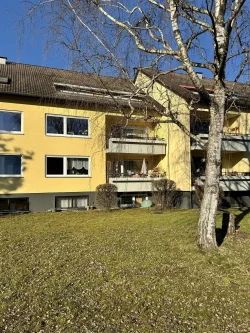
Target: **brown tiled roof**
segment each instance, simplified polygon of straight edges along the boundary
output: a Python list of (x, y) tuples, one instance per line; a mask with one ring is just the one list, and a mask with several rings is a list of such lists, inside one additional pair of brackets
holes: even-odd
[[(141, 69), (141, 72), (151, 78), (155, 77), (155, 80), (160, 83), (173, 92), (180, 96), (189, 101), (195, 99), (195, 96), (192, 90), (184, 87), (192, 87), (194, 86), (191, 80), (187, 74), (173, 73), (165, 73), (157, 70), (149, 69)], [(233, 94), (235, 101), (236, 105), (249, 106), (250, 104), (250, 87), (248, 84), (236, 83), (233, 87), (233, 82), (226, 81), (226, 88), (228, 92), (231, 92), (233, 88)], [(205, 88), (212, 91), (214, 88), (214, 80), (210, 78), (202, 78), (202, 81)]]
[[(124, 95), (119, 95), (120, 91), (129, 93), (126, 96), (130, 96), (133, 89), (132, 84), (126, 79), (82, 73), (74, 71), (37, 66), (17, 63), (8, 62), (5, 64), (0, 64), (0, 77), (7, 77), (10, 79), (9, 84), (0, 83), (0, 94), (7, 94), (40, 98), (45, 99), (61, 100), (74, 102), (78, 104), (82, 103), (93, 104), (100, 104), (114, 107), (118, 104), (122, 107), (128, 107), (128, 98)], [(78, 93), (73, 93), (73, 90), (66, 92), (59, 91), (62, 89), (56, 89), (55, 83), (67, 85), (72, 85), (84, 87), (84, 89), (99, 89), (103, 90), (103, 94), (97, 94), (94, 90), (84, 94), (84, 92)], [(154, 104), (157, 104), (150, 98), (141, 97), (132, 99), (132, 105), (137, 108), (145, 108), (145, 107), (154, 109)], [(117, 95), (115, 101), (107, 91), (116, 91)]]

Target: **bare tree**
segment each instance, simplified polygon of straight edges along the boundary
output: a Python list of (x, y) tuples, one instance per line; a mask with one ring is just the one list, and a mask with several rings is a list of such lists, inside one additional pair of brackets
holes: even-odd
[[(197, 242), (202, 249), (217, 248), (215, 233), (216, 214), (219, 196), (219, 182), (221, 162), (221, 150), (223, 130), (227, 108), (230, 104), (235, 84), (231, 84), (231, 92), (226, 87), (226, 72), (233, 67), (234, 83), (240, 78), (244, 71), (248, 62), (250, 41), (249, 26), (249, 1), (245, 0), (139, 0), (135, 1), (95, 0), (34, 0), (34, 3), (27, 2), (29, 6), (28, 16), (34, 19), (34, 14), (39, 12), (43, 14), (44, 24), (48, 29), (51, 39), (67, 47), (72, 53), (73, 58), (81, 59), (81, 63), (88, 64), (89, 68), (99, 73), (106, 73), (111, 70), (113, 74), (119, 74), (130, 80), (134, 88), (131, 94), (131, 98), (143, 92), (132, 81), (133, 67), (157, 68), (163, 70), (153, 76), (143, 93), (149, 92), (154, 82), (164, 73), (181, 70), (187, 73), (198, 93), (198, 99), (189, 102), (190, 109), (194, 108), (194, 104), (201, 102), (206, 104), (210, 114), (210, 128), (207, 148), (205, 188), (200, 213)], [(159, 110), (159, 115), (169, 117), (170, 121), (174, 122), (187, 134), (192, 136), (189, 130), (179, 119), (178, 113), (174, 113), (169, 104), (165, 111)], [(196, 72), (195, 68), (200, 68), (210, 73), (214, 80), (213, 94), (211, 95)], [(130, 117), (135, 110), (131, 107)], [(147, 122), (153, 119), (146, 117)]]

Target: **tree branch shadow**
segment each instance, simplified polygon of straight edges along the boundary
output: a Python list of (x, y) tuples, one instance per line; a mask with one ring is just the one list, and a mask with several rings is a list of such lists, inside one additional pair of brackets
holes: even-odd
[[(226, 211), (224, 211), (222, 215), (222, 227), (220, 228), (216, 228), (216, 237), (217, 245), (220, 246), (221, 246), (224, 241), (225, 237), (227, 236), (229, 224), (230, 216), (230, 212)], [(239, 211), (241, 212), (237, 214), (234, 214), (235, 220), (235, 229), (236, 231), (240, 229), (240, 224), (243, 219), (246, 215), (250, 213), (250, 207), (246, 208), (241, 208)]]
[[(34, 155), (34, 152), (30, 151), (23, 152), (21, 148), (17, 147), (15, 147), (11, 149), (8, 148), (7, 143), (8, 143), (14, 140), (13, 138), (9, 138), (7, 139), (0, 136), (0, 151), (3, 155), (6, 154), (15, 154), (22, 155), (22, 172), (25, 172), (27, 169), (27, 161), (32, 160)], [(9, 176), (11, 177), (0, 177), (0, 189), (1, 193), (7, 195), (21, 187), (22, 187), (24, 179), (20, 176), (21, 177), (13, 177)]]

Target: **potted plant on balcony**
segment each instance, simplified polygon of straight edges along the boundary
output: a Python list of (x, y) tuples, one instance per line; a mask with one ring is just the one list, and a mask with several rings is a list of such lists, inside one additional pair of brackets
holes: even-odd
[(162, 177), (166, 177), (166, 172), (161, 170), (159, 167), (155, 167), (152, 171), (151, 169), (150, 176), (150, 177), (155, 178)]
[(150, 177), (154, 178), (159, 177), (160, 169), (159, 167), (155, 167), (155, 169), (154, 167), (152, 171), (151, 169), (150, 176)]

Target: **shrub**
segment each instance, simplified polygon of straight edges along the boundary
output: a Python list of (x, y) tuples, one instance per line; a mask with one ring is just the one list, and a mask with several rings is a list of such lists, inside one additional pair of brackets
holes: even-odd
[(160, 179), (153, 182), (152, 187), (153, 185), (153, 200), (154, 204), (160, 208), (161, 210), (173, 208), (176, 204), (179, 197), (179, 192), (176, 188), (176, 184), (174, 181), (167, 179), (163, 178), (165, 179)]
[(117, 207), (117, 193), (116, 195), (117, 190), (117, 186), (113, 184), (101, 184), (97, 186), (96, 191), (96, 204), (97, 208), (106, 210)]

